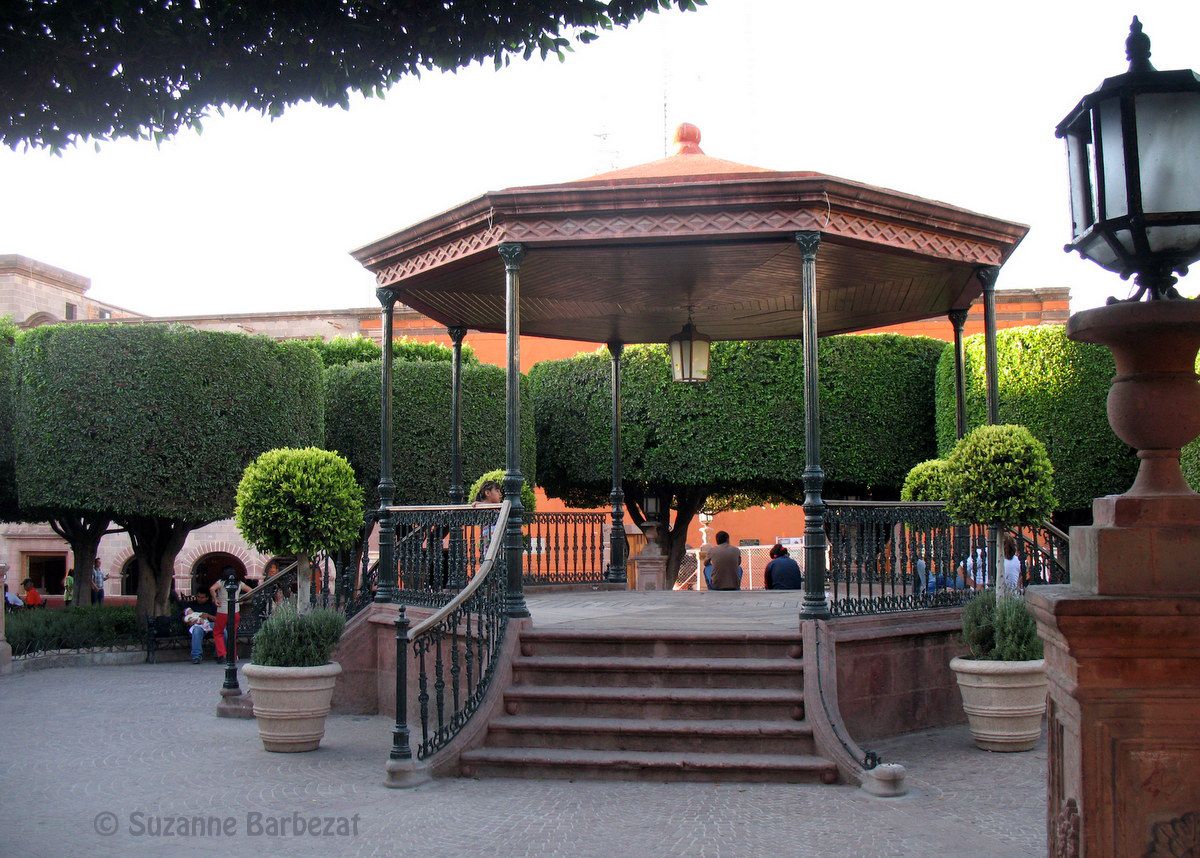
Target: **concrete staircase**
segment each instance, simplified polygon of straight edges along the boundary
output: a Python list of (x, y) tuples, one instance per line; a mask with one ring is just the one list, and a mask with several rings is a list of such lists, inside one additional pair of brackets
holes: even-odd
[(461, 771), (464, 776), (682, 781), (837, 782), (837, 766), (815, 752), (812, 732), (805, 720), (802, 651), (796, 635), (775, 633), (543, 630), (523, 631), (511, 685), (504, 694), (503, 713), (490, 721), (483, 745), (460, 756)]

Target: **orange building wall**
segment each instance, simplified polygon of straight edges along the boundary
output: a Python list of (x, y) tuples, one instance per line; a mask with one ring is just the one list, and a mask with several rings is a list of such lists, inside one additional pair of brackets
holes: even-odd
[[(727, 530), (734, 545), (744, 539), (758, 539), (761, 544), (770, 544), (782, 536), (802, 536), (804, 526), (803, 510), (798, 506), (783, 505), (776, 507), (758, 507), (715, 515), (709, 531), (710, 542), (717, 530)], [(1069, 289), (1065, 288), (996, 290), (997, 328), (1045, 324), (1065, 324), (1069, 315)], [(522, 373), (540, 361), (562, 359), (583, 352), (592, 352), (603, 346), (596, 343), (522, 336), (520, 345)], [(394, 327), (395, 336), (452, 345), (444, 327), (413, 311), (397, 312)], [(922, 335), (946, 341), (953, 341), (953, 327), (946, 317), (869, 330), (861, 333), (894, 333), (911, 336)], [(505, 335), (470, 331), (465, 339), (481, 361), (499, 366), (506, 365)], [(964, 335), (980, 333), (984, 330), (982, 300), (971, 306), (964, 329)], [(563, 511), (569, 509), (561, 501), (549, 498), (538, 488), (538, 511)], [(376, 318), (360, 322), (361, 334), (378, 339), (382, 323)], [(693, 547), (701, 544), (699, 521), (695, 519), (689, 529), (688, 541)]]

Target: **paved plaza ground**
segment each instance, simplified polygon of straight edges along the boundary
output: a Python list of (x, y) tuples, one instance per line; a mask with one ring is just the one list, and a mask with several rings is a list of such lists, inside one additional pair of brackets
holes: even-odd
[[(0, 679), (0, 719), (10, 736), (0, 752), (0, 856), (252, 855), (345, 855), (780, 856), (1011, 856), (1044, 855), (1045, 749), (1008, 756), (977, 751), (963, 728), (923, 732), (873, 745), (887, 760), (907, 764), (913, 794), (900, 800), (872, 799), (852, 787), (445, 779), (405, 793), (380, 786), (390, 738), (389, 719), (369, 716), (331, 716), (322, 748), (313, 754), (283, 755), (263, 752), (252, 721), (215, 718), (214, 709), (223, 672), (218, 664), (178, 663), (53, 669), (24, 672)], [(134, 835), (131, 830), (149, 831), (158, 819), (198, 815), (229, 818), (233, 833), (207, 837)], [(268, 837), (267, 825), (294, 816), (357, 818), (357, 834)]]

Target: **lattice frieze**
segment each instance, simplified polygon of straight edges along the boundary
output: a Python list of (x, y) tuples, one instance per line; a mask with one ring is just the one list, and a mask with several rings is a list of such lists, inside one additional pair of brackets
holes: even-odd
[(386, 286), (508, 241), (621, 240), (752, 234), (813, 230), (951, 260), (975, 264), (1000, 264), (1002, 256), (1000, 247), (992, 243), (892, 223), (852, 213), (801, 209), (753, 210), (547, 218), (526, 221), (514, 220), (432, 247), (377, 270), (377, 285)]

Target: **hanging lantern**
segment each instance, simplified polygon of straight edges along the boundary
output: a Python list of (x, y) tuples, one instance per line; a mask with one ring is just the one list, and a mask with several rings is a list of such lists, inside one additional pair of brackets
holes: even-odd
[(689, 319), (679, 334), (672, 336), (669, 343), (673, 380), (677, 382), (704, 382), (708, 380), (710, 361), (710, 339), (698, 331), (692, 321), (689, 310)]
[(1174, 287), (1176, 277), (1200, 257), (1200, 77), (1190, 70), (1158, 72), (1150, 63), (1150, 42), (1136, 16), (1126, 43), (1129, 71), (1106, 80), (1096, 91), (1084, 97), (1056, 129), (1057, 136), (1067, 141), (1073, 240), (1065, 247), (1126, 278), (1136, 274), (1137, 298), (1148, 292), (1150, 300), (1181, 297)]

